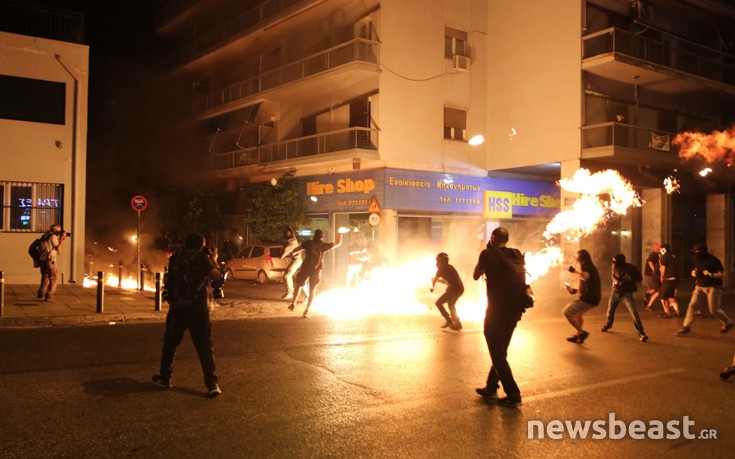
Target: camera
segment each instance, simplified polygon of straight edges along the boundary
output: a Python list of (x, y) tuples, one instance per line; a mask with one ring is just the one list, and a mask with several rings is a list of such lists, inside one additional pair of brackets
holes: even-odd
[(72, 233), (70, 232), (68, 232), (62, 229), (61, 232), (62, 235), (66, 235), (66, 237), (71, 237), (72, 235)]

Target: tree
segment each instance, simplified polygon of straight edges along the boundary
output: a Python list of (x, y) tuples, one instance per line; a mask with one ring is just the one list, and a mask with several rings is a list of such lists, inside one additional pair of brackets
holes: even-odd
[(200, 188), (193, 190), (172, 189), (167, 194), (167, 204), (163, 208), (161, 213), (163, 222), (162, 227), (163, 233), (162, 240), (173, 242), (183, 242), (188, 234), (197, 233), (204, 235), (209, 243), (217, 231), (222, 230), (222, 225), (218, 202), (219, 198), (216, 192), (209, 188)]
[(290, 175), (286, 174), (278, 180), (273, 179), (269, 182), (250, 184), (242, 189), (245, 206), (243, 222), (250, 227), (251, 231), (256, 234), (259, 240), (263, 242), (272, 242), (281, 241), (284, 228), (289, 227), (296, 228), (306, 222), (306, 209), (296, 182)]

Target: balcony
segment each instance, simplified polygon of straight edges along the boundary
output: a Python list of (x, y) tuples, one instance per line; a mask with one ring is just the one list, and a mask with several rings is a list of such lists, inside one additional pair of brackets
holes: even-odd
[(334, 160), (335, 156), (329, 154), (337, 154), (338, 158), (353, 158), (356, 151), (360, 151), (372, 158), (377, 158), (378, 130), (374, 129), (358, 127), (353, 127), (347, 129), (287, 140), (271, 144), (268, 144), (217, 155), (211, 157), (211, 170), (220, 171), (251, 166), (256, 166), (273, 163), (279, 161), (292, 161), (302, 159), (319, 161)]
[(609, 122), (582, 127), (582, 159), (588, 159), (634, 165), (648, 165), (656, 167), (676, 167), (680, 162), (677, 154), (678, 150), (671, 142), (676, 134), (669, 132), (649, 129), (621, 123)]
[(315, 0), (267, 0), (250, 10), (227, 22), (223, 25), (197, 38), (185, 46), (178, 49), (168, 57), (166, 64), (168, 68), (181, 67), (238, 39), (267, 24), (286, 12), (315, 2)]
[(610, 28), (582, 37), (584, 51), (582, 68), (591, 73), (628, 84), (634, 83), (664, 94), (700, 97), (705, 97), (712, 100), (722, 100), (723, 95), (735, 102), (735, 56), (672, 36), (657, 40), (614, 28)]
[[(269, 71), (260, 74), (209, 94), (194, 101), (193, 106), (193, 113), (203, 116), (214, 116), (248, 104), (248, 98), (256, 96), (261, 97), (263, 92), (301, 81), (317, 75), (332, 71), (352, 63), (358, 64), (367, 64), (369, 73), (374, 74), (378, 69), (377, 65), (379, 60), (379, 43), (362, 39), (355, 39)], [(349, 78), (340, 79), (340, 86), (346, 86), (350, 84)]]

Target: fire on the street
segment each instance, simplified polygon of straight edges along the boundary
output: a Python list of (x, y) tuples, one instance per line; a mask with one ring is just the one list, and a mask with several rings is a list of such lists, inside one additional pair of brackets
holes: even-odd
[[(104, 282), (106, 286), (110, 287), (119, 288), (126, 290), (138, 290), (138, 281), (133, 278), (123, 278), (121, 283), (117, 276), (111, 275), (107, 275)], [(83, 287), (88, 288), (96, 288), (98, 283), (96, 278), (85, 277), (83, 281)], [(156, 290), (152, 287), (146, 286), (144, 285), (144, 291), (154, 292)]]
[[(327, 291), (319, 292), (311, 308), (313, 312), (339, 319), (350, 320), (377, 314), (408, 315), (417, 315), (429, 313), (437, 314), (434, 302), (444, 290), (444, 286), (438, 283), (433, 294), (429, 292), (431, 280), (436, 272), (435, 254), (426, 254), (395, 267), (382, 267), (373, 271), (370, 278), (364, 279), (358, 287), (332, 289)], [(468, 295), (467, 291), (457, 304), (458, 313), (463, 321), (481, 321), (484, 316), (485, 305), (476, 304), (475, 295)], [(467, 290), (473, 289), (474, 285), (465, 285)]]

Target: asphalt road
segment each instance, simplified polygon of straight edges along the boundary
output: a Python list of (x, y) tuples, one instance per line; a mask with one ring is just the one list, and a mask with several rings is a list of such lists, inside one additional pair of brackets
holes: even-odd
[[(592, 334), (582, 347), (565, 341), (572, 328), (559, 316), (560, 305), (541, 302), (519, 325), (508, 354), (523, 394), (524, 406), (512, 410), (483, 402), (473, 391), (484, 382), (490, 362), (479, 322), (466, 322), (462, 333), (438, 329), (442, 322), (437, 313), (407, 316), (378, 315), (357, 320), (339, 320), (318, 315), (306, 320), (299, 316), (215, 322), (214, 329), (215, 350), (223, 395), (216, 399), (206, 399), (198, 360), (187, 335), (176, 358), (173, 390), (161, 390), (148, 382), (157, 369), (163, 331), (162, 322), (35, 329), (0, 329), (0, 457), (601, 457), (722, 457), (735, 446), (733, 415), (733, 383), (719, 381), (718, 374), (735, 352), (735, 332), (720, 336), (717, 321), (706, 316), (696, 322), (688, 337), (674, 337), (678, 322), (643, 316), (651, 342), (640, 343), (631, 322), (620, 311), (614, 329), (599, 334), (604, 306), (592, 311), (587, 322)], [(658, 423), (683, 426), (684, 415), (694, 424), (688, 429), (698, 437), (702, 430), (716, 429), (717, 439), (571, 439), (567, 432), (557, 441), (556, 421), (606, 421), (606, 437), (620, 433), (620, 420), (628, 427), (638, 419), (647, 431)], [(529, 421), (541, 421), (545, 439), (528, 439)], [(265, 296), (277, 295), (278, 286), (258, 290)]]

